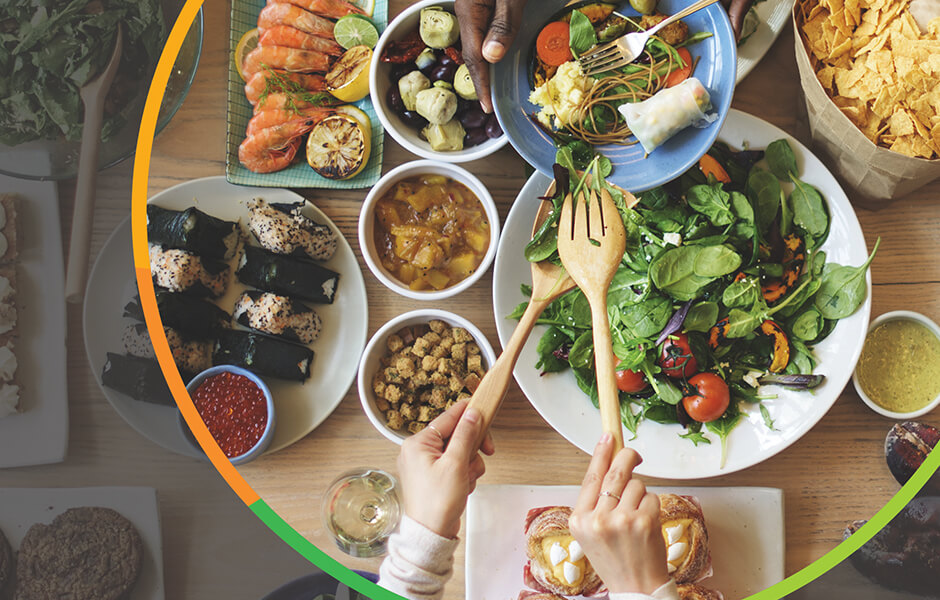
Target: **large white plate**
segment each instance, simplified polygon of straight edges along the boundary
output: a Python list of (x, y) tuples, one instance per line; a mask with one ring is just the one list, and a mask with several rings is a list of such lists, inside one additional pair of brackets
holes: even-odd
[[(336, 255), (324, 265), (341, 274), (334, 304), (315, 307), (323, 322), (321, 336), (311, 347), (315, 353), (310, 377), (304, 384), (266, 378), (275, 400), (277, 423), (274, 440), (268, 452), (278, 451), (303, 438), (327, 418), (342, 400), (353, 381), (367, 334), (367, 302), (364, 281), (354, 253), (342, 234), (327, 216), (314, 207), (308, 207), (312, 218), (331, 227), (340, 239)], [(99, 382), (107, 351), (122, 352), (121, 336), (126, 320), (121, 317), (124, 304), (136, 291), (134, 284), (126, 285), (133, 272), (130, 250), (130, 227), (125, 222), (108, 243), (116, 246), (110, 253), (103, 250), (93, 272), (85, 306), (86, 349)], [(155, 195), (150, 201), (162, 207), (179, 210), (192, 206), (218, 218), (247, 222), (246, 201), (260, 196), (270, 202), (287, 203), (300, 201), (302, 197), (288, 190), (236, 186), (226, 182), (224, 177), (210, 177), (180, 184)], [(198, 455), (179, 431), (176, 409), (139, 402), (103, 386), (103, 391), (117, 411), (137, 430), (160, 445), (184, 454)], [(231, 313), (238, 295), (246, 288), (234, 278), (228, 292), (217, 303)], [(122, 252), (127, 256), (113, 256)]]
[[(772, 488), (748, 487), (650, 487), (653, 492), (696, 496), (700, 500), (707, 527), (714, 572), (702, 585), (722, 592), (727, 600), (739, 600), (782, 580), (784, 576), (784, 519), (782, 490)], [(581, 489), (577, 486), (548, 486), (482, 485), (470, 496), (467, 510), (466, 597), (478, 600), (515, 600), (523, 588), (523, 568), (526, 561), (523, 528), (526, 513), (532, 508), (558, 505), (573, 506)]]
[(71, 508), (88, 507), (102, 507), (116, 510), (133, 524), (139, 533), (143, 547), (142, 565), (139, 577), (127, 600), (165, 600), (163, 571), (162, 536), (156, 492), (153, 488), (139, 487), (95, 487), (90, 488), (14, 488), (0, 489), (0, 527), (16, 551), (29, 528), (36, 523), (49, 523), (57, 516)]
[(0, 193), (12, 193), (20, 196), (17, 213), (19, 258), (16, 297), (19, 333), (15, 348), (18, 364), (16, 379), (21, 389), (20, 413), (0, 419), (0, 468), (52, 463), (64, 460), (67, 454), (69, 417), (66, 378), (66, 325), (62, 244), (56, 183), (23, 180), (0, 176)]
[[(871, 302), (871, 274), (867, 276), (868, 295), (863, 305), (851, 316), (840, 321), (831, 335), (814, 349), (820, 363), (815, 372), (826, 375), (826, 381), (812, 393), (793, 391), (769, 387), (779, 397), (763, 402), (775, 422), (776, 432), (767, 428), (755, 407), (742, 405), (744, 420), (729, 435), (727, 460), (724, 469), (720, 467), (720, 445), (715, 435), (712, 444), (695, 446), (677, 435), (684, 430), (678, 425), (664, 425), (649, 421), (640, 424), (636, 438), (625, 443), (643, 455), (644, 461), (636, 470), (641, 475), (674, 479), (695, 479), (727, 474), (756, 464), (776, 454), (796, 441), (819, 421), (835, 401), (849, 380), (862, 348), (869, 321)], [(746, 145), (760, 149), (776, 139), (786, 137), (794, 150), (803, 180), (817, 188), (828, 201), (832, 218), (830, 235), (823, 248), (827, 253), (827, 261), (860, 266), (868, 256), (865, 241), (855, 214), (839, 184), (820, 161), (804, 146), (781, 130), (760, 119), (733, 109), (718, 138), (738, 148)], [(533, 406), (551, 426), (579, 448), (590, 454), (601, 434), (600, 416), (588, 398), (579, 390), (570, 371), (542, 375), (534, 366), (537, 361), (536, 344), (546, 327), (538, 326), (533, 332), (522, 351), (514, 372), (515, 378)], [(519, 284), (531, 282), (530, 267), (523, 255), (524, 246), (530, 238), (532, 224), (539, 202), (550, 180), (536, 172), (529, 180), (518, 196), (507, 218), (495, 261), (493, 297), (498, 336), (504, 346), (517, 322), (504, 318), (523, 300)]]
[(789, 20), (790, 12), (795, 0), (765, 0), (755, 6), (760, 21), (757, 29), (743, 44), (738, 47), (736, 81), (738, 83), (745, 78), (763, 57), (773, 44)]

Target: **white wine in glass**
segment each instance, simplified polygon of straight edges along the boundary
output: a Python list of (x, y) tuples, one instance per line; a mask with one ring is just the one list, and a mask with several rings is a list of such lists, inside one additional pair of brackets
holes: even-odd
[(401, 517), (401, 506), (397, 480), (390, 474), (379, 469), (359, 468), (345, 473), (332, 483), (325, 495), (322, 505), (322, 515), (325, 524), (340, 549), (354, 557), (371, 557), (385, 554), (387, 539), (397, 527)]

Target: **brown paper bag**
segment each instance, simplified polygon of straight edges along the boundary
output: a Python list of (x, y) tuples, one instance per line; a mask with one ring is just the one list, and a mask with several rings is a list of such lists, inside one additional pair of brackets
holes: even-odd
[(830, 159), (828, 163), (845, 183), (857, 194), (873, 200), (887, 201), (902, 197), (940, 177), (940, 159), (931, 160), (909, 157), (878, 146), (868, 139), (831, 100), (814, 73), (797, 21), (797, 12), (800, 3), (796, 2), (791, 14), (795, 36), (795, 53), (808, 114), (813, 143)]

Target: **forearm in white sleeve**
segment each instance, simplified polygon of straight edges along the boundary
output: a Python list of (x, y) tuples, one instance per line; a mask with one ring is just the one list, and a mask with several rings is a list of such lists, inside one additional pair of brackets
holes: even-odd
[(410, 600), (438, 600), (442, 597), (444, 585), (452, 577), (454, 556), (459, 540), (442, 537), (405, 515), (397, 532), (391, 536), (388, 543), (388, 554), (381, 565), (379, 585)]
[(674, 579), (670, 579), (669, 581), (658, 588), (652, 594), (632, 593), (611, 593), (608, 600), (678, 600), (678, 595), (677, 586)]

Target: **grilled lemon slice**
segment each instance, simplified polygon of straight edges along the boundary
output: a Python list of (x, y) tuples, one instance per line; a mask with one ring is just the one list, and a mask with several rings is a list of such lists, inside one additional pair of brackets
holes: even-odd
[(356, 102), (369, 94), (369, 69), (373, 54), (372, 48), (361, 45), (352, 47), (341, 56), (327, 75), (325, 79), (330, 93), (342, 102)]
[(367, 164), (371, 151), (371, 125), (368, 115), (354, 106), (344, 106), (338, 108), (336, 113), (318, 123), (310, 132), (307, 143), (307, 162), (315, 172), (326, 178), (339, 180), (352, 178), (361, 172)]

